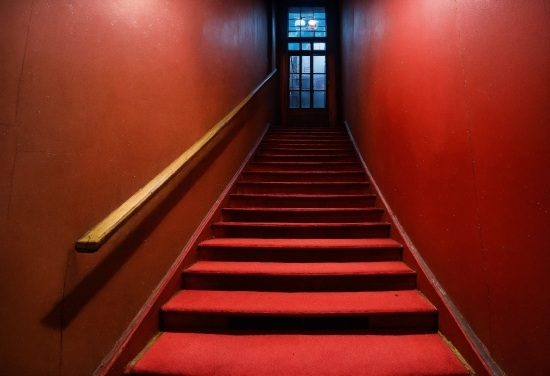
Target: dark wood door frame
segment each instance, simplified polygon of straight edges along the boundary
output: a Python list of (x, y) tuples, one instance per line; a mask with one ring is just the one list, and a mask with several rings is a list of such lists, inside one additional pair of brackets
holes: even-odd
[[(320, 124), (328, 125), (330, 127), (342, 126), (340, 96), (340, 47), (339, 8), (335, 0), (284, 0), (276, 2), (277, 67), (280, 73), (280, 110), (282, 126), (293, 126), (293, 122), (289, 116), (289, 64), (290, 54), (287, 47), (288, 40), (287, 31), (288, 8), (294, 6), (325, 6), (327, 21), (327, 35), (326, 39), (327, 47), (327, 100), (327, 114), (318, 116), (325, 116), (325, 121), (316, 116), (315, 109), (309, 110), (310, 117), (309, 125), (313, 126)], [(295, 111), (294, 116), (303, 116), (307, 120), (307, 113), (300, 114), (300, 111)]]

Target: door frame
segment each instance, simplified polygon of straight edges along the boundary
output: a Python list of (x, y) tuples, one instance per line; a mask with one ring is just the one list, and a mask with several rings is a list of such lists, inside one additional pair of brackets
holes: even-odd
[[(339, 9), (335, 0), (284, 0), (276, 2), (277, 66), (280, 73), (280, 102), (281, 126), (286, 127), (297, 125), (289, 115), (289, 110), (289, 67), (290, 53), (288, 49), (288, 42), (294, 40), (288, 37), (288, 7), (321, 6), (325, 7), (327, 23), (327, 37), (322, 42), (327, 42), (326, 55), (327, 82), (326, 109), (320, 109), (327, 112), (324, 121), (317, 117), (313, 108), (309, 110), (311, 121), (305, 121), (311, 126), (326, 126), (331, 127), (342, 126), (343, 122), (341, 118), (340, 85), (340, 49), (339, 26)], [(294, 115), (307, 118), (307, 114), (298, 112)]]

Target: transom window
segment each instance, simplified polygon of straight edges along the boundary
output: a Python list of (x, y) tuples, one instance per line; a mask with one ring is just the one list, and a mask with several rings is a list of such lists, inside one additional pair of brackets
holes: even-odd
[(324, 7), (291, 7), (289, 10), (288, 36), (291, 38), (310, 37), (326, 37), (327, 28), (326, 27), (326, 16)]

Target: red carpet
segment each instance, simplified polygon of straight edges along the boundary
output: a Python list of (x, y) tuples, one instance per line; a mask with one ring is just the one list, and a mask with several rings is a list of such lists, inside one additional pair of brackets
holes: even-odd
[(200, 244), (198, 249), (199, 261), (183, 272), (183, 289), (161, 308), (161, 320), (163, 333), (126, 373), (140, 375), (466, 375), (470, 374), (437, 333), (437, 311), (416, 289), (416, 274), (401, 261), (402, 246), (389, 238), (390, 225), (381, 221), (382, 210), (374, 207), (376, 196), (370, 193), (366, 175), (345, 131), (324, 129), (271, 129), (234, 188), (229, 206), (222, 211), (223, 219), (212, 225), (213, 238)]

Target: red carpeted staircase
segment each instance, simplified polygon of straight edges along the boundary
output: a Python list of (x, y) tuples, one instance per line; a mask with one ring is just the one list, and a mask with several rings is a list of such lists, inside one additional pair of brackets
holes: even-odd
[(127, 369), (127, 373), (139, 375), (470, 375), (466, 369), (438, 334), (437, 311), (416, 289), (416, 273), (401, 261), (402, 246), (389, 238), (390, 224), (381, 221), (382, 209), (374, 208), (375, 196), (370, 193), (366, 175), (345, 130), (275, 128), (268, 132), (230, 197), (230, 206), (223, 209), (223, 220), (212, 225), (213, 238), (198, 245), (199, 261), (183, 272), (183, 289), (161, 308), (162, 333), (142, 355)]

